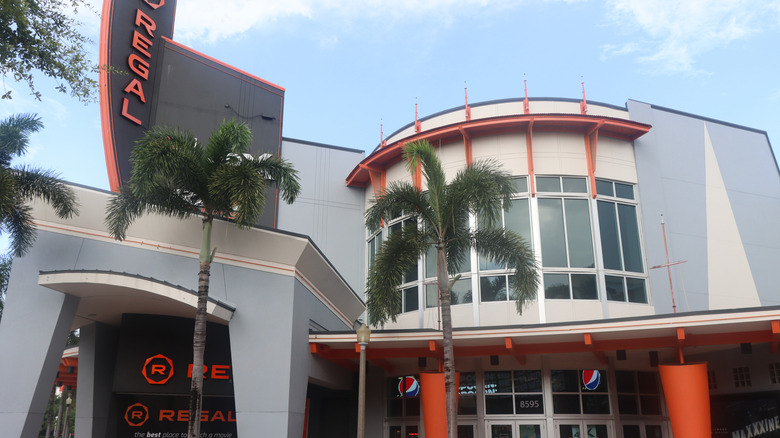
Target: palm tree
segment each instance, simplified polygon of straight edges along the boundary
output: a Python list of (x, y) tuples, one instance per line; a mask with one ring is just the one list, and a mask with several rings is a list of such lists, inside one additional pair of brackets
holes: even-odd
[(263, 211), (267, 183), (275, 184), (285, 202), (292, 203), (301, 190), (297, 174), (289, 163), (277, 156), (266, 154), (255, 157), (247, 153), (252, 138), (250, 129), (243, 123), (228, 121), (221, 124), (211, 135), (205, 147), (192, 134), (170, 127), (155, 127), (147, 131), (137, 143), (131, 154), (133, 169), (129, 182), (108, 204), (106, 222), (110, 235), (119, 240), (124, 239), (127, 228), (137, 218), (146, 213), (154, 213), (183, 219), (199, 215), (202, 221), (202, 239), (199, 258), (200, 268), (198, 279), (198, 302), (193, 340), (193, 367), (190, 397), (188, 437), (199, 438), (203, 379), (203, 360), (206, 332), (206, 307), (208, 295), (210, 269), (216, 249), (211, 249), (211, 231), (214, 218), (231, 218), (240, 228), (254, 225)]
[[(457, 434), (455, 368), (452, 338), (451, 301), (451, 288), (459, 278), (459, 267), (469, 256), (470, 248), (475, 248), (480, 254), (515, 271), (511, 284), (511, 290), (519, 313), (526, 302), (535, 298), (538, 281), (533, 253), (523, 238), (513, 232), (492, 226), (501, 216), (501, 209), (508, 209), (514, 188), (511, 176), (500, 169), (496, 161), (478, 161), (458, 172), (452, 181), (447, 184), (441, 163), (433, 147), (425, 140), (410, 143), (405, 146), (403, 156), (410, 171), (420, 169), (428, 187), (425, 192), (409, 183), (399, 182), (390, 184), (384, 192), (380, 193), (366, 213), (366, 227), (377, 230), (385, 219), (407, 216), (412, 219), (400, 232), (391, 233), (377, 252), (369, 271), (367, 282), (367, 302), (368, 318), (373, 325), (380, 325), (389, 320), (395, 321), (401, 309), (401, 295), (399, 289), (403, 276), (432, 245), (435, 250), (443, 339), (443, 364), (445, 380), (448, 437), (455, 438)], [(469, 215), (480, 217), (481, 227), (476, 231), (469, 227)]]
[(78, 213), (75, 193), (52, 172), (44, 169), (22, 165), (18, 166), (11, 166), (12, 159), (25, 153), (29, 143), (29, 134), (39, 131), (44, 125), (36, 114), (17, 114), (0, 121), (0, 233), (7, 231), (10, 235), (10, 248), (14, 256), (22, 256), (31, 246), (35, 239), (35, 227), (32, 220), (31, 207), (27, 204), (34, 199), (42, 199), (53, 207), (58, 216), (66, 218)]

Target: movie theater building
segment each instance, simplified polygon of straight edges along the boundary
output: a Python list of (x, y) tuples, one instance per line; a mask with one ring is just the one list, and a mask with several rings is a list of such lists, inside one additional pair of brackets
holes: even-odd
[[(173, 41), (175, 1), (107, 0), (102, 15), (101, 64), (128, 67), (131, 75), (101, 77), (101, 115), (110, 187), (117, 191), (132, 171), (129, 156), (135, 140), (153, 125), (181, 126), (203, 140), (225, 118), (247, 122), (254, 133), (252, 153), (279, 153), (299, 170), (303, 192), (291, 206), (269, 193), (264, 216), (256, 227), (242, 231), (227, 222), (214, 222), (213, 244), (217, 249), (211, 273), (202, 428), (204, 438), (269, 437), (356, 437), (359, 354), (355, 329), (364, 315), (366, 269), (383, 240), (409, 219), (388, 217), (380, 230), (366, 230), (362, 217), (375, 195), (394, 181), (410, 181), (425, 190), (423, 178), (407, 171), (400, 157), (404, 144), (421, 138), (433, 143), (449, 177), (477, 160), (493, 158), (515, 177), (517, 192), (503, 214), (501, 225), (526, 237), (539, 264), (539, 295), (518, 315), (507, 291), (509, 271), (472, 253), (453, 289), (454, 346), (459, 380), (459, 438), (668, 438), (696, 433), (728, 438), (780, 437), (780, 295), (775, 278), (780, 252), (780, 174), (766, 132), (631, 100), (622, 107), (576, 99), (523, 98), (468, 104), (415, 120), (387, 137), (371, 152), (282, 137), (285, 89)], [(32, 205), (39, 236), (29, 254), (14, 260), (0, 331), (0, 436), (37, 437), (53, 385), (75, 388), (76, 437), (185, 437), (201, 223), (150, 215), (136, 220), (121, 243), (111, 238), (103, 223), (110, 192), (74, 185), (80, 204), (79, 216), (62, 220), (45, 204)], [(396, 322), (373, 327), (367, 347), (366, 436), (370, 438), (441, 437), (441, 413), (425, 410), (443, 394), (426, 379), (440, 370), (442, 346), (433, 264), (423, 256), (401, 285), (402, 307)], [(69, 331), (80, 329), (79, 352), (62, 353)]]

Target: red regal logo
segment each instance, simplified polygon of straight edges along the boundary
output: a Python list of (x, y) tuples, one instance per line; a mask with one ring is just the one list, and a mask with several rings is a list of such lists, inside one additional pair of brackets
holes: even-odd
[(147, 358), (142, 369), (142, 374), (149, 384), (159, 385), (164, 384), (173, 376), (174, 372), (173, 363), (171, 359), (161, 354), (160, 354)]
[(133, 427), (138, 427), (143, 425), (147, 421), (149, 417), (149, 413), (148, 408), (144, 405), (140, 403), (135, 403), (127, 408), (124, 418), (128, 424)]

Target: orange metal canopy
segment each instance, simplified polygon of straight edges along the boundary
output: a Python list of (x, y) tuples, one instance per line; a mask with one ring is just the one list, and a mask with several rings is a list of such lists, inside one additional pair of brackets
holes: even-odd
[(623, 119), (600, 116), (573, 114), (530, 114), (526, 115), (515, 115), (465, 121), (422, 132), (379, 148), (359, 163), (346, 178), (347, 185), (365, 187), (370, 183), (370, 171), (381, 171), (400, 160), (403, 146), (408, 142), (424, 139), (437, 144), (444, 144), (463, 141), (465, 137), (470, 138), (514, 132), (526, 132), (532, 127), (534, 132), (561, 132), (588, 135), (597, 130), (599, 135), (628, 141), (632, 141), (649, 131), (652, 126), (645, 124)]
[[(527, 355), (574, 353), (593, 353), (601, 362), (606, 363), (606, 352), (621, 350), (650, 350), (673, 349), (679, 362), (684, 362), (684, 349), (692, 347), (711, 347), (737, 345), (744, 343), (770, 343), (773, 352), (777, 352), (780, 341), (780, 306), (759, 308), (683, 313), (619, 319), (515, 326), (475, 328), (455, 328), (453, 335), (455, 357), (494, 356), (514, 356), (523, 364)], [(425, 357), (438, 358), (442, 356), (441, 332), (437, 330), (424, 329), (420, 330), (374, 330), (371, 335), (371, 341), (367, 349), (367, 359), (390, 372), (393, 360)], [(356, 335), (351, 332), (328, 333), (309, 334), (310, 352), (352, 369), (358, 357)]]

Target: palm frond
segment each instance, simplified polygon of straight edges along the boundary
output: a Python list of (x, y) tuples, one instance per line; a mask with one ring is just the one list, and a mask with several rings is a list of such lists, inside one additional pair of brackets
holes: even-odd
[(147, 131), (137, 142), (131, 153), (131, 160), (133, 164), (132, 174), (129, 183), (136, 196), (142, 196), (156, 185), (164, 184), (160, 180), (168, 180), (167, 185), (192, 192), (202, 196), (207, 194), (206, 173), (204, 169), (205, 153), (202, 146), (191, 133), (167, 126), (156, 126)]
[(182, 219), (201, 214), (200, 208), (180, 193), (159, 187), (151, 190), (143, 197), (136, 196), (130, 188), (123, 188), (120, 193), (110, 199), (107, 205), (105, 223), (111, 236), (118, 240), (125, 240), (126, 232), (132, 222), (145, 213), (154, 213)]
[(471, 211), (478, 215), (490, 225), (497, 223), (500, 219), (501, 208), (508, 209), (514, 190), (514, 186), (511, 174), (502, 170), (499, 163), (494, 160), (480, 160), (458, 173), (449, 186), (452, 203), (468, 205)]
[(78, 213), (78, 205), (74, 191), (58, 178), (57, 174), (51, 171), (39, 168), (24, 166), (20, 166), (9, 170), (16, 181), (16, 189), (18, 194), (22, 200), (28, 201), (38, 198), (43, 200), (52, 206), (59, 217), (68, 218)]
[(511, 295), (516, 303), (518, 313), (522, 313), (523, 307), (529, 302), (536, 298), (539, 281), (537, 273), (538, 269), (533, 252), (527, 242), (520, 236), (512, 231), (494, 228), (479, 229), (473, 236), (473, 245), (480, 254), (515, 272), (511, 279)]
[(256, 171), (265, 177), (271, 185), (275, 185), (278, 189), (283, 200), (289, 204), (297, 198), (301, 191), (300, 181), (297, 172), (290, 163), (277, 155), (265, 154), (252, 160), (256, 167)]
[[(266, 198), (266, 177), (258, 172), (255, 165), (249, 160), (241, 160), (234, 164), (227, 164), (217, 167), (212, 176), (209, 187), (210, 198), (214, 204), (209, 205), (209, 209), (212, 209), (214, 214), (225, 216), (232, 216), (238, 226), (244, 227), (253, 225), (262, 214)], [(216, 200), (220, 200), (220, 204), (216, 204)]]
[(370, 229), (374, 229), (378, 228), (383, 220), (391, 220), (397, 217), (409, 215), (415, 218), (421, 218), (424, 223), (435, 226), (436, 224), (431, 212), (430, 203), (428, 199), (428, 195), (419, 191), (411, 184), (404, 182), (393, 182), (374, 201), (374, 202), (365, 213), (366, 225)]
[(252, 141), (252, 133), (249, 127), (244, 123), (231, 120), (229, 121), (223, 121), (211, 134), (206, 147), (206, 152), (205, 156), (211, 166), (218, 166), (235, 157), (239, 157), (248, 152)]
[(385, 240), (375, 256), (369, 274), (366, 287), (368, 319), (374, 325), (380, 325), (390, 320), (395, 321), (398, 314), (401, 310), (401, 293), (398, 289), (406, 272), (417, 263), (418, 258), (427, 250), (426, 234), (414, 225), (409, 225), (398, 231), (393, 233)]
[(10, 234), (10, 248), (15, 257), (19, 257), (25, 254), (35, 241), (36, 233), (31, 212), (31, 207), (21, 203), (19, 203), (9, 212), (5, 215), (2, 226)]
[(29, 135), (38, 131), (43, 128), (43, 124), (41, 120), (37, 115), (30, 113), (12, 115), (0, 122), (0, 163), (7, 166), (10, 162), (12, 157), (22, 155), (26, 150), (29, 143)]

